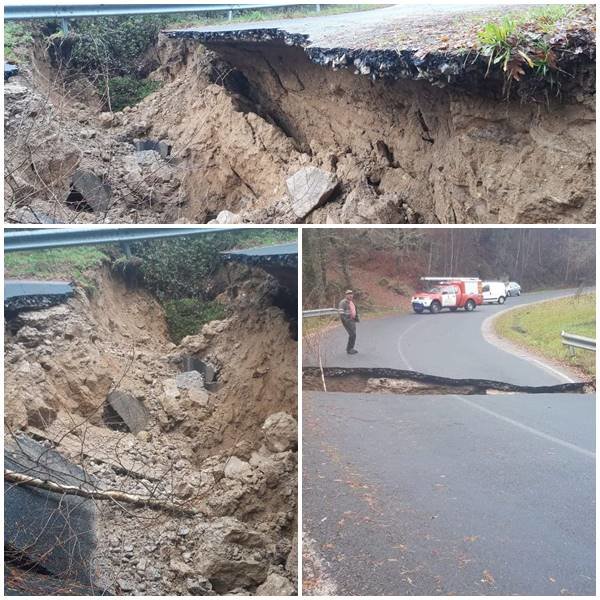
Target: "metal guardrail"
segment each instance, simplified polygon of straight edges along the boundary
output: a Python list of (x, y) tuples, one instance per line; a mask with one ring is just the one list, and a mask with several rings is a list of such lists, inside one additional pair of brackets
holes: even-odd
[(126, 243), (135, 241), (225, 232), (240, 229), (239, 227), (183, 228), (131, 228), (103, 227), (86, 227), (69, 229), (55, 228), (11, 231), (5, 229), (4, 236), (4, 251), (9, 252), (69, 246), (90, 245), (109, 243)]
[(317, 317), (328, 316), (332, 315), (339, 316), (339, 310), (336, 308), (324, 308), (321, 309), (304, 310), (302, 314), (303, 318), (308, 318)]
[(561, 340), (562, 344), (568, 347), (573, 354), (574, 348), (578, 348), (590, 351), (596, 352), (596, 340), (582, 336), (572, 334), (562, 331), (561, 334)]
[[(231, 20), (233, 11), (264, 8), (279, 8), (289, 6), (299, 6), (303, 4), (291, 2), (254, 4), (116, 4), (76, 4), (54, 5), (9, 5), (4, 7), (4, 20), (22, 19), (55, 18), (65, 19), (79, 17), (134, 15), (179, 13), (214, 12), (225, 11), (229, 13), (229, 20)], [(320, 4), (313, 4), (317, 12), (320, 12)]]

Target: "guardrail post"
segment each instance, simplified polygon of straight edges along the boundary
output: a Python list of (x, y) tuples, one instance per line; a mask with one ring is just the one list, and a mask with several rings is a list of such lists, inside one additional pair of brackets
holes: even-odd
[(321, 10), (321, 8), (320, 4), (316, 4), (315, 7), (316, 5), (316, 11), (318, 14)]
[(234, 11), (230, 10), (228, 12), (228, 21), (231, 22), (233, 18), (233, 12)]
[(67, 36), (69, 32), (69, 26), (68, 21), (66, 17), (62, 17), (61, 22), (61, 26), (64, 36)]
[(561, 331), (561, 343), (568, 348), (570, 356), (575, 355), (576, 351), (575, 349), (578, 348), (589, 351), (596, 352), (596, 340), (588, 337), (568, 333), (564, 331)]

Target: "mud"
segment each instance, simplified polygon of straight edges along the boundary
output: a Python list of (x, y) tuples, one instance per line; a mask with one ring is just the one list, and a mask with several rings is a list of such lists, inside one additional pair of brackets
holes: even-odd
[[(349, 53), (335, 55), (272, 35), (270, 40), (204, 39), (204, 45), (193, 39), (161, 38), (156, 52), (161, 64), (152, 77), (164, 82), (163, 87), (138, 105), (117, 113), (98, 113), (94, 107), (65, 102), (60, 105), (39, 93), (35, 82), (25, 76), (16, 77), (5, 87), (7, 166), (6, 219), (15, 222), (198, 222), (296, 223), (589, 223), (595, 220), (595, 92), (590, 57), (584, 53), (573, 66), (579, 76), (569, 79), (560, 96), (544, 94), (543, 101), (498, 98), (497, 82), (482, 78), (480, 63), (451, 77), (436, 57), (405, 58), (407, 73), (396, 73), (391, 67), (373, 78), (373, 60), (385, 65), (388, 50), (364, 55), (369, 73)], [(325, 202), (300, 219), (294, 212), (286, 181), (309, 165), (332, 175), (337, 186)], [(110, 205), (67, 201), (75, 173), (82, 170), (94, 174), (110, 193)], [(154, 150), (135, 151), (149, 141), (171, 150), (167, 157)]]
[[(19, 326), (5, 337), (5, 435), (20, 432), (48, 445), (85, 470), (100, 489), (115, 489), (193, 508), (197, 516), (186, 516), (98, 501), (98, 548), (93, 559), (93, 585), (125, 595), (211, 595), (228, 593), (259, 594), (273, 590), (284, 595), (294, 593), (296, 582), (295, 563), (286, 564), (296, 529), (296, 344), (289, 334), (289, 323), (283, 311), (271, 305), (270, 286), (263, 273), (247, 274), (245, 283), (236, 282), (237, 290), (224, 292), (219, 300), (230, 304), (231, 317), (206, 324), (198, 334), (184, 339), (178, 347), (169, 340), (161, 306), (143, 290), (129, 289), (106, 270), (98, 273), (89, 295), (77, 286), (74, 297), (58, 306), (18, 314)], [(200, 361), (216, 371), (219, 386), (209, 390), (200, 384), (181, 386), (176, 382), (184, 366), (197, 365)], [(107, 398), (119, 391), (121, 412), (132, 401), (144, 417), (121, 428), (106, 417)]]

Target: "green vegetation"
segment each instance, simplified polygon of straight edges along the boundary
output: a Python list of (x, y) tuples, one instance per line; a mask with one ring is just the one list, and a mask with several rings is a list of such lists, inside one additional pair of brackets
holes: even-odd
[[(278, 7), (249, 10), (239, 10), (233, 11), (232, 22), (246, 22), (324, 16), (371, 10), (389, 6), (390, 4), (364, 4), (322, 5), (320, 12), (316, 11), (315, 5), (294, 5), (287, 7)], [(227, 21), (227, 12), (220, 12), (206, 13), (201, 16), (192, 19), (183, 17), (170, 22), (172, 25), (199, 26), (217, 25)]]
[(245, 248), (262, 245), (270, 245), (295, 240), (296, 234), (295, 230), (277, 229), (246, 229), (237, 231), (233, 231), (162, 240), (139, 242), (131, 245), (132, 254), (142, 260), (140, 269), (146, 287), (160, 300), (195, 298), (207, 301), (211, 296), (212, 277), (223, 263), (220, 253), (227, 250)]
[[(223, 264), (220, 252), (229, 250), (276, 244), (296, 240), (296, 231), (283, 229), (258, 229), (254, 230), (243, 230), (162, 240), (133, 243), (131, 249), (136, 259), (135, 268), (139, 270), (144, 286), (158, 298), (163, 304), (170, 333), (176, 343), (187, 335), (197, 333), (204, 323), (225, 317), (227, 313), (225, 307), (214, 300), (214, 284), (215, 276)], [(126, 264), (132, 264), (130, 258)]]
[(27, 252), (17, 252), (7, 253), (4, 259), (5, 277), (21, 279), (31, 277), (47, 280), (64, 278), (73, 281), (86, 287), (92, 286), (93, 282), (89, 273), (102, 265), (110, 262), (109, 256), (94, 246), (82, 246), (78, 247), (60, 248)]
[[(162, 15), (145, 15), (143, 16), (116, 16), (73, 19), (69, 21), (70, 29), (67, 37), (59, 41), (65, 65), (70, 69), (83, 72), (90, 75), (107, 74), (112, 77), (125, 75), (138, 77), (143, 67), (143, 57), (147, 50), (156, 43), (159, 33), (168, 20)], [(54, 30), (58, 31), (59, 24), (57, 20)]]
[(557, 63), (557, 59), (549, 41), (549, 35), (555, 33), (560, 22), (575, 16), (583, 8), (566, 5), (552, 5), (532, 8), (528, 10), (511, 12), (496, 20), (486, 23), (478, 33), (482, 54), (489, 57), (488, 66), (488, 73), (493, 65), (499, 65), (503, 70), (508, 85), (513, 80), (518, 81), (527, 74), (527, 69), (531, 69), (537, 78), (546, 80), (559, 91), (560, 87), (558, 76), (560, 70)]
[(569, 351), (561, 342), (560, 334), (563, 330), (569, 333), (595, 338), (596, 334), (596, 321), (595, 310), (596, 298), (595, 294), (585, 294), (578, 297), (567, 297), (509, 311), (495, 320), (495, 327), (498, 334), (518, 344), (531, 349), (551, 359), (560, 361), (580, 369), (589, 375), (595, 376), (595, 353), (576, 349), (575, 356), (570, 356)]
[[(152, 93), (158, 90), (162, 86), (160, 82), (147, 79), (138, 79), (128, 76), (118, 76), (108, 80), (108, 84), (109, 102), (107, 98), (107, 104), (112, 111), (119, 111), (128, 106), (132, 106), (136, 104)], [(99, 82), (98, 87), (101, 94), (106, 92), (103, 82)]]
[(118, 274), (130, 287), (141, 285), (157, 297), (164, 307), (170, 333), (177, 342), (187, 335), (197, 333), (203, 324), (212, 320), (224, 318), (227, 314), (227, 308), (215, 300), (215, 276), (223, 264), (220, 253), (224, 251), (294, 241), (298, 238), (294, 229), (244, 229), (235, 231), (160, 240), (137, 242), (131, 245), (132, 256), (126, 256), (115, 246), (104, 246), (105, 252), (93, 246), (88, 246), (10, 253), (5, 256), (5, 278), (68, 279), (89, 289), (94, 287), (93, 271), (103, 265), (111, 264), (112, 272)]
[(165, 315), (170, 335), (172, 339), (175, 343), (179, 343), (184, 337), (198, 333), (203, 325), (213, 320), (224, 319), (227, 315), (227, 308), (223, 305), (216, 301), (209, 301), (203, 302), (199, 300), (191, 298), (185, 298), (183, 299), (171, 300), (164, 302)]
[(18, 62), (19, 58), (19, 49), (28, 46), (33, 42), (33, 38), (30, 32), (23, 23), (8, 21), (4, 21), (4, 57), (5, 61), (14, 62)]

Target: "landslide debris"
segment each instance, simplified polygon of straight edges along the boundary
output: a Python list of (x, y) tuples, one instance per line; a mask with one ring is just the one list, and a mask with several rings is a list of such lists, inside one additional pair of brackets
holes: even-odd
[[(139, 289), (130, 289), (105, 271), (96, 274), (95, 293), (88, 295), (78, 286), (73, 297), (59, 306), (18, 313), (5, 340), (5, 434), (10, 441), (22, 435), (51, 449), (84, 470), (86, 480), (101, 490), (116, 490), (190, 508), (196, 516), (126, 506), (115, 502), (96, 502), (97, 542), (90, 582), (99, 589), (127, 595), (294, 594), (296, 587), (296, 565), (291, 550), (296, 527), (297, 444), (296, 407), (296, 344), (289, 334), (289, 323), (283, 311), (271, 305), (264, 273), (240, 283), (222, 295), (222, 302), (229, 298), (230, 317), (205, 324), (200, 332), (175, 345), (169, 339), (162, 308), (150, 295)], [(205, 387), (205, 374), (214, 372), (217, 386)], [(204, 374), (189, 367), (207, 365)]]
[[(425, 36), (421, 47), (399, 42), (395, 32), (386, 31), (359, 39), (351, 46), (317, 46), (303, 35), (270, 28), (210, 32), (195, 30), (169, 31), (158, 40), (154, 78), (163, 82), (162, 88), (135, 106), (104, 114), (89, 105), (42, 94), (34, 76), (14, 76), (5, 87), (6, 194), (6, 218), (15, 222), (141, 222), (296, 223), (589, 223), (595, 220), (595, 17), (590, 9), (548, 38), (561, 83), (538, 77), (528, 64), (526, 76), (519, 76), (520, 62), (509, 85), (501, 67), (488, 71), (490, 59), (481, 47), (451, 31), (446, 41)], [(73, 178), (80, 171), (97, 177), (97, 185), (80, 190)], [(523, 46), (515, 46), (511, 56), (518, 57)], [(537, 33), (526, 31), (530, 45)]]

